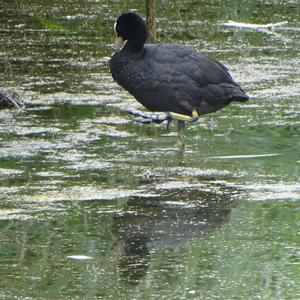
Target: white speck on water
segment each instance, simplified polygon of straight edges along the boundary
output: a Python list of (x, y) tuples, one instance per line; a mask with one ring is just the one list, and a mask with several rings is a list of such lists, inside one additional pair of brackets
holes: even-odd
[(87, 260), (92, 259), (94, 258), (89, 256), (83, 255), (71, 255), (66, 257), (67, 258), (77, 260)]
[(195, 290), (192, 290), (188, 291), (188, 294), (195, 294), (197, 292)]

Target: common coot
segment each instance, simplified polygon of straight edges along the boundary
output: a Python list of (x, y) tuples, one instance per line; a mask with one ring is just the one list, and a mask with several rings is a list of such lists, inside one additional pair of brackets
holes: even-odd
[(185, 121), (195, 121), (202, 115), (217, 111), (234, 101), (246, 102), (249, 98), (239, 84), (235, 82), (223, 64), (186, 46), (177, 44), (145, 44), (147, 37), (147, 29), (144, 21), (137, 13), (130, 12), (121, 15), (115, 24), (114, 29), (117, 35), (115, 45), (120, 51), (116, 52), (110, 60), (110, 69), (113, 79), (131, 94), (145, 107), (152, 112), (160, 113), (150, 113), (132, 110), (128, 112), (141, 117), (140, 121), (146, 123), (168, 121), (168, 128), (172, 120), (178, 120), (179, 137), (182, 141)]

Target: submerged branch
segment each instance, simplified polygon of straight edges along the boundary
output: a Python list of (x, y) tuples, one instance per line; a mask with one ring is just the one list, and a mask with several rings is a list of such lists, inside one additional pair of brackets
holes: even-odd
[(13, 93), (10, 95), (6, 92), (2, 90), (0, 90), (0, 109), (10, 108), (17, 109), (24, 107), (24, 106), (23, 102), (19, 99), (19, 97), (17, 93)]
[(228, 27), (232, 27), (244, 29), (257, 30), (267, 30), (272, 31), (277, 27), (279, 27), (283, 25), (285, 25), (289, 22), (285, 21), (276, 23), (258, 24), (250, 23), (237, 22), (230, 20), (228, 22), (222, 23), (222, 25)]

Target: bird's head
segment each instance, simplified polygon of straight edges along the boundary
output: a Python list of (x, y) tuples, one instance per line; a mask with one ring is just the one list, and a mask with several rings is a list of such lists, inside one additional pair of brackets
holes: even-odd
[(129, 42), (133, 48), (137, 49), (143, 47), (143, 46), (147, 39), (147, 31), (146, 26), (144, 20), (140, 16), (133, 12), (129, 12), (121, 15), (115, 23), (114, 26), (114, 30), (116, 34), (115, 47), (116, 49), (120, 49), (124, 46), (125, 42)]

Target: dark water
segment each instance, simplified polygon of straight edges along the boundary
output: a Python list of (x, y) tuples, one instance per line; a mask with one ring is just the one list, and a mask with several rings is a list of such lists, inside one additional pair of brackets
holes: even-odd
[[(113, 51), (113, 23), (120, 13), (133, 8), (144, 15), (143, 1), (84, 1), (0, 0), (0, 88), (18, 92), (26, 104), (26, 110), (0, 112), (0, 299), (300, 299), (300, 182), (300, 129), (300, 42), (300, 3), (295, 1), (197, 1), (158, 1), (159, 42), (185, 43), (225, 63), (252, 99), (247, 105), (235, 104), (188, 126), (186, 133), (186, 148), (183, 154), (176, 145), (176, 127), (167, 135), (163, 125), (139, 125), (124, 111), (129, 107), (141, 109), (136, 101), (112, 81), (107, 63)], [(288, 21), (274, 32), (231, 28), (221, 25), (229, 20), (262, 24)]]

